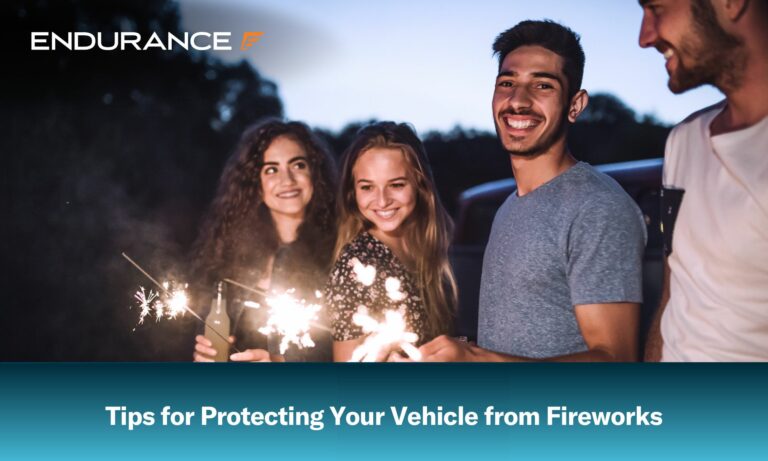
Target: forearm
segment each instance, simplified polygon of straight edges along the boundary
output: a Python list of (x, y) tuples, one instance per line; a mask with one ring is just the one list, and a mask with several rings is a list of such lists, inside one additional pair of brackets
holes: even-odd
[(555, 357), (544, 359), (541, 361), (548, 362), (633, 362), (637, 361), (636, 347), (634, 352), (622, 352), (611, 351), (604, 349), (596, 348), (584, 352)]
[(530, 358), (510, 355), (479, 348), (473, 348), (478, 350), (472, 353), (472, 361), (487, 362), (629, 362), (638, 360), (633, 353), (624, 353), (624, 354), (613, 352), (600, 348), (591, 349), (583, 352), (541, 359)]
[(423, 360), (427, 362), (600, 362), (623, 361), (635, 361), (637, 357), (636, 335), (630, 341), (612, 346), (607, 346), (601, 343), (594, 344), (586, 351), (578, 353), (542, 359), (538, 359), (511, 355), (482, 348), (475, 345), (462, 342), (446, 336), (441, 336), (419, 348), (423, 355)]
[(669, 287), (670, 274), (668, 265), (665, 258), (664, 269), (664, 277), (661, 298), (658, 307), (655, 312), (647, 334), (644, 355), (644, 361), (649, 362), (657, 362), (661, 360), (663, 344), (663, 339), (661, 333), (661, 320), (668, 301), (670, 292)]
[(660, 304), (655, 313), (647, 334), (644, 355), (644, 362), (657, 362), (661, 360), (661, 356), (663, 345), (663, 341), (661, 333), (661, 319), (668, 299), (662, 299)]

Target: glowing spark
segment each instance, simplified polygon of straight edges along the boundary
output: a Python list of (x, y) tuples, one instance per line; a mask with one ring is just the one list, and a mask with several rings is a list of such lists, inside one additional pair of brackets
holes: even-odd
[(315, 345), (309, 333), (310, 328), (317, 319), (321, 306), (317, 304), (307, 304), (305, 300), (298, 300), (291, 295), (295, 290), (291, 289), (282, 294), (265, 298), (269, 307), (267, 323), (264, 327), (259, 328), (259, 332), (266, 335), (274, 333), (281, 336), (280, 348), (280, 354), (284, 354), (290, 344), (295, 344), (298, 348), (311, 347)]
[(139, 302), (140, 312), (138, 324), (143, 324), (145, 317), (150, 313), (152, 304), (158, 294), (151, 290), (150, 291), (148, 296), (146, 293), (144, 287), (140, 287), (140, 290), (135, 293), (134, 298)]
[(165, 306), (163, 302), (159, 300), (157, 300), (153, 305), (154, 311), (155, 309), (155, 314), (156, 322), (160, 322), (158, 321), (163, 317), (164, 311)]
[(151, 290), (148, 295), (143, 287), (139, 287), (139, 290), (133, 295), (140, 307), (139, 319), (138, 324), (143, 324), (145, 317), (153, 313), (157, 322), (162, 318), (174, 319), (180, 314), (182, 315), (190, 309), (188, 305), (188, 297), (186, 293), (187, 284), (179, 285), (179, 288), (172, 288), (172, 284), (168, 282), (163, 282), (162, 287), (166, 292), (162, 295)]
[[(168, 291), (168, 282), (161, 284), (147, 272), (135, 261), (124, 252), (121, 254), (129, 263), (157, 286), (163, 290), (165, 294), (173, 298), (173, 294)], [(185, 312), (189, 312), (193, 317), (205, 325), (211, 328), (214, 333), (226, 341), (229, 339), (220, 334), (216, 329), (212, 327), (201, 317), (188, 306), (187, 307), (186, 300), (183, 304), (183, 308)], [(236, 353), (241, 351), (235, 347), (232, 346)], [(181, 303), (175, 303), (175, 306), (181, 307)], [(184, 284), (184, 288), (187, 289), (187, 284)], [(139, 299), (140, 304), (143, 299)]]
[(253, 301), (247, 300), (243, 302), (243, 304), (245, 307), (257, 309), (261, 307), (259, 303)]
[(188, 309), (188, 298), (185, 289), (177, 289), (172, 292), (172, 295), (168, 302), (167, 307), (170, 309), (166, 312), (169, 318), (176, 318), (177, 315), (182, 314)]
[(353, 265), (353, 270), (356, 276), (357, 281), (362, 284), (366, 286), (371, 286), (375, 279), (376, 274), (376, 270), (374, 266), (368, 265), (363, 265), (356, 257), (349, 262)]
[(354, 350), (350, 362), (375, 362), (381, 354), (387, 353), (392, 346), (399, 346), (412, 360), (417, 361), (421, 360), (421, 353), (414, 345), (418, 340), (418, 334), (406, 331), (406, 325), (403, 308), (396, 310), (384, 310), (384, 322), (378, 322), (368, 314), (368, 309), (364, 306), (358, 306), (358, 312), (353, 315), (353, 322), (362, 328), (364, 333), (368, 334), (363, 343)]
[(390, 277), (385, 280), (385, 287), (387, 295), (392, 301), (400, 301), (406, 298), (406, 295), (400, 290), (401, 286), (401, 283), (399, 279)]

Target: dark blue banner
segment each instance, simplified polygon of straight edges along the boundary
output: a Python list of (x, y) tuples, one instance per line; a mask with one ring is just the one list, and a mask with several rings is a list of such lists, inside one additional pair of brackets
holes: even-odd
[(762, 459), (768, 450), (765, 387), (768, 365), (751, 364), (685, 365), (547, 365), (539, 364), (375, 365), (285, 364), (281, 365), (223, 364), (20, 364), (0, 363), (0, 459), (150, 459), (163, 458), (208, 459), (243, 455), (250, 459), (498, 459), (580, 458), (601, 459)]

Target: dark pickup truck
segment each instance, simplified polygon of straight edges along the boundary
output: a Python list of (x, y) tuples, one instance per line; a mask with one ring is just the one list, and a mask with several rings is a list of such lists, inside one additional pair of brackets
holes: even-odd
[[(515, 180), (511, 178), (474, 186), (461, 194), (456, 219), (456, 229), (451, 257), (459, 289), (459, 308), (456, 334), (475, 340), (477, 333), (477, 308), (483, 255), (495, 213), (504, 201), (516, 188)], [(660, 230), (660, 210), (659, 193), (661, 185), (662, 159), (657, 158), (595, 166), (598, 170), (614, 178), (637, 203), (644, 215), (648, 236), (643, 265), (643, 279), (644, 301), (641, 312), (641, 341), (643, 341), (660, 296), (663, 272), (662, 241)]]

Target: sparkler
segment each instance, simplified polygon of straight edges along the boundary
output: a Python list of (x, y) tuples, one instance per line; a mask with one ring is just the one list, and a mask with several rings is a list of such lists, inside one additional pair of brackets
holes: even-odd
[(225, 282), (239, 287), (257, 294), (264, 296), (268, 295), (267, 291), (262, 289), (249, 286), (231, 279), (227, 278), (223, 279), (224, 283)]
[(406, 331), (406, 324), (404, 316), (404, 309), (394, 310), (385, 310), (384, 315), (384, 322), (378, 322), (368, 314), (368, 309), (364, 306), (358, 306), (358, 312), (353, 315), (353, 322), (362, 328), (364, 333), (368, 334), (363, 343), (354, 350), (350, 362), (375, 362), (381, 354), (385, 352), (392, 346), (399, 346), (409, 357), (415, 361), (421, 360), (421, 353), (414, 345), (418, 340), (418, 334)]
[(141, 309), (138, 324), (143, 324), (145, 317), (151, 312), (152, 308), (152, 303), (158, 295), (155, 292), (150, 290), (149, 294), (147, 297), (144, 287), (140, 287), (140, 290), (136, 292), (135, 297), (139, 303)]
[[(136, 262), (125, 253), (123, 251), (122, 255), (125, 259), (158, 287), (167, 297), (167, 304), (163, 303), (160, 309), (156, 308), (156, 317), (159, 319), (163, 311), (170, 318), (174, 318), (180, 313), (188, 312), (195, 318), (213, 330), (216, 335), (228, 342), (230, 340), (220, 333), (189, 307), (187, 296), (185, 290), (170, 290), (168, 282), (161, 284), (147, 272)], [(154, 299), (152, 295), (159, 296), (151, 290), (149, 297), (146, 296), (143, 287), (134, 295), (139, 302), (143, 314), (149, 307), (149, 303)], [(144, 316), (140, 316), (139, 324), (143, 322)], [(232, 346), (236, 352), (241, 352), (236, 347)]]
[[(354, 350), (350, 362), (373, 362), (393, 346), (397, 346), (405, 352), (413, 361), (420, 361), (422, 356), (415, 344), (419, 338), (417, 334), (406, 330), (405, 311), (404, 306), (397, 310), (384, 310), (384, 322), (379, 322), (369, 315), (367, 307), (361, 305), (351, 319), (355, 324), (361, 327), (364, 333), (368, 334), (363, 343)], [(372, 285), (376, 275), (375, 267), (363, 265), (356, 257), (352, 262), (353, 268), (357, 281), (366, 286)], [(406, 298), (406, 294), (401, 291), (401, 280), (389, 276), (385, 281), (385, 289), (388, 298), (395, 302), (401, 301)]]
[(138, 291), (134, 294), (134, 298), (138, 301), (140, 308), (140, 312), (138, 324), (143, 324), (145, 317), (154, 311), (156, 320), (157, 321), (164, 317), (172, 319), (176, 318), (179, 314), (183, 314), (188, 303), (188, 298), (186, 292), (186, 285), (182, 288), (170, 287), (169, 282), (163, 282), (162, 287), (166, 290), (166, 295), (163, 299), (159, 293), (151, 290), (147, 295), (145, 288), (140, 286)]
[(163, 293), (150, 290), (148, 294), (142, 285), (133, 297), (139, 302), (140, 311), (138, 324), (143, 324), (145, 317), (153, 312), (157, 322), (164, 317), (171, 319), (175, 319), (178, 315), (183, 314), (186, 310), (188, 302), (188, 298), (186, 292), (186, 284), (180, 288), (166, 281), (162, 283)]
[[(293, 296), (295, 289), (290, 289), (281, 294), (274, 292), (271, 296), (264, 290), (246, 285), (231, 279), (224, 279), (224, 281), (244, 289), (263, 296), (269, 310), (266, 325), (257, 330), (264, 335), (276, 334), (282, 338), (279, 346), (280, 354), (284, 354), (290, 344), (294, 344), (299, 348), (316, 346), (309, 333), (311, 327), (316, 327), (330, 332), (329, 328), (318, 323), (318, 313), (322, 308), (321, 304), (309, 303), (303, 299), (298, 299)], [(261, 304), (247, 299), (242, 303), (245, 307), (257, 309), (262, 308)], [(323, 296), (321, 292), (315, 290), (315, 297), (319, 299)]]
[(279, 346), (280, 354), (284, 354), (290, 344), (295, 344), (298, 348), (314, 347), (315, 343), (311, 338), (309, 331), (313, 323), (318, 319), (317, 315), (321, 308), (320, 304), (308, 304), (304, 299), (298, 300), (292, 296), (293, 290), (289, 290), (284, 293), (276, 296), (267, 297), (265, 301), (269, 307), (267, 324), (257, 330), (264, 335), (277, 334), (282, 338)]

